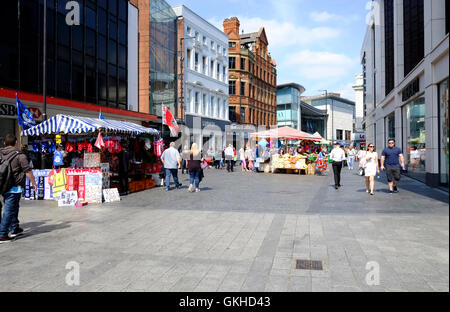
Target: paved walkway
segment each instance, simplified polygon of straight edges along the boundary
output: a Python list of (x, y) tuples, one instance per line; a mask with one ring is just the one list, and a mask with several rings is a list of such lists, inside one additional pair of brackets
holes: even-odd
[[(119, 203), (87, 206), (82, 208), (69, 207), (59, 208), (52, 202), (21, 201), (20, 221), (29, 234), (13, 242), (0, 245), (0, 291), (449, 291), (449, 219), (448, 194), (407, 178), (402, 179), (399, 194), (388, 194), (384, 178), (376, 182), (376, 196), (366, 195), (363, 179), (347, 169), (343, 170), (342, 188), (337, 191), (333, 188), (332, 176), (300, 176), (296, 175), (231, 173), (213, 170), (207, 170), (202, 192), (193, 195), (187, 192), (187, 175), (182, 176), (183, 189), (166, 192), (160, 188), (127, 196)], [(66, 285), (66, 263), (76, 261), (80, 266), (80, 286)], [(308, 271), (295, 269), (296, 259), (323, 260), (324, 271)], [(380, 268), (379, 285), (369, 286), (366, 282), (366, 276), (372, 268), (366, 269), (366, 263), (376, 261)]]

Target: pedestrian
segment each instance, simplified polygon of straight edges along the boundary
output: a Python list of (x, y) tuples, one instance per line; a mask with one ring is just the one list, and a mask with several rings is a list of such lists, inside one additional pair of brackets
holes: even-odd
[(188, 147), (188, 145), (185, 145), (182, 152), (182, 166), (181, 171), (182, 169), (182, 174), (185, 174), (185, 170), (188, 174), (187, 163), (188, 158), (189, 160), (190, 151)]
[(210, 146), (207, 152), (207, 158), (206, 160), (208, 164), (208, 168), (211, 169), (212, 167), (212, 165), (211, 165), (214, 160), (214, 154), (215, 156), (214, 149), (212, 146)]
[(348, 168), (349, 170), (353, 170), (354, 168), (354, 163), (356, 152), (356, 150), (352, 147), (354, 146), (349, 146), (349, 148), (347, 152), (348, 162)]
[(343, 167), (347, 166), (347, 151), (343, 144), (341, 144), (340, 147), (344, 153), (345, 159), (344, 157), (343, 163)]
[(249, 146), (248, 146), (245, 152), (245, 154), (247, 162), (247, 170), (248, 172), (252, 172), (254, 167), (254, 157), (252, 148)]
[(341, 147), (339, 143), (335, 143), (335, 148), (331, 151), (330, 155), (330, 159), (334, 162), (332, 164), (334, 175), (335, 187), (336, 191), (341, 186), (340, 182), (341, 178), (341, 173), (343, 162), (345, 159), (345, 154)]
[(1, 161), (9, 161), (10, 167), (6, 171), (11, 170), (11, 179), (4, 181), (1, 186), (3, 199), (4, 199), (3, 217), (1, 218), (0, 229), (0, 243), (7, 242), (19, 235), (23, 234), (24, 230), (20, 227), (20, 223), (18, 218), (19, 210), (19, 203), (25, 186), (26, 176), (30, 181), (35, 192), (37, 189), (37, 185), (32, 170), (29, 165), (29, 161), (26, 156), (18, 150), (18, 145), (17, 138), (11, 134), (6, 134), (4, 141), (4, 146), (6, 147), (0, 149), (0, 157)]
[(421, 154), (419, 150), (418, 150), (416, 146), (413, 146), (410, 152), (410, 165), (412, 170), (415, 171), (416, 171), (420, 163), (421, 159)]
[(233, 166), (234, 150), (232, 144), (229, 144), (227, 148), (225, 150), (225, 157), (227, 164), (227, 171), (229, 172), (233, 172), (234, 170)]
[(129, 182), (128, 178), (130, 161), (129, 153), (127, 149), (128, 149), (128, 144), (124, 141), (121, 142), (122, 149), (119, 153), (119, 174), (121, 189), (121, 194), (119, 195), (125, 196), (123, 195), (128, 195), (129, 191)]
[(395, 139), (388, 139), (388, 147), (382, 151), (381, 162), (381, 169), (382, 171), (386, 170), (386, 172), (389, 188), (389, 194), (398, 193), (398, 189), (397, 186), (400, 180), (401, 170), (405, 171), (405, 161), (404, 156), (401, 149), (395, 146)]
[(370, 195), (374, 195), (375, 176), (380, 173), (379, 167), (378, 164), (378, 154), (376, 153), (374, 144), (369, 144), (368, 146), (368, 150), (365, 155), (366, 162), (364, 170), (365, 170), (366, 193), (370, 193)]
[(203, 158), (201, 154), (197, 144), (193, 142), (190, 152), (189, 161), (188, 159), (187, 164), (190, 176), (190, 184), (188, 190), (190, 192), (194, 192), (194, 184), (195, 186), (195, 192), (200, 192), (199, 183), (200, 185), (200, 175), (202, 170), (201, 165), (202, 160), (203, 162)]
[(177, 149), (175, 149), (175, 142), (171, 142), (169, 148), (164, 151), (161, 157), (161, 162), (162, 160), (165, 170), (165, 190), (169, 192), (170, 186), (170, 178), (172, 174), (175, 186), (178, 190), (182, 185), (178, 180), (178, 171), (181, 167), (181, 157)]
[(219, 167), (222, 170), (224, 168), (225, 154), (226, 146), (224, 146), (222, 152), (221, 150), (221, 155)]
[(241, 147), (239, 151), (239, 156), (241, 167), (241, 171), (243, 172), (247, 171), (245, 157), (245, 151), (244, 147)]
[(260, 156), (260, 148), (258, 144), (257, 144), (254, 151), (254, 155), (255, 163), (253, 171), (256, 172), (258, 172), (259, 161), (258, 163)]

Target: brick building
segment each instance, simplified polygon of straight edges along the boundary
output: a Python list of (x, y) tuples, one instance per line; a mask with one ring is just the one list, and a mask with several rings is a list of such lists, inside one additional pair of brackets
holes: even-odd
[(258, 32), (244, 34), (240, 34), (240, 23), (237, 17), (232, 17), (223, 21), (224, 32), (229, 36), (229, 116), (231, 122), (247, 125), (262, 126), (276, 126), (276, 110), (277, 106), (276, 102), (277, 82), (276, 62), (272, 59), (268, 50), (268, 40), (265, 31), (262, 26)]

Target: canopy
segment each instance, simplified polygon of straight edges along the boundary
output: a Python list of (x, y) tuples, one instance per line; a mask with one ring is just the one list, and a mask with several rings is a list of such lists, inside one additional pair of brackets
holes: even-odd
[(281, 127), (283, 128), (278, 128), (260, 132), (256, 132), (249, 135), (252, 137), (263, 138), (270, 138), (289, 139), (320, 141), (321, 139), (305, 132), (289, 127)]
[(145, 133), (160, 136), (159, 130), (149, 128), (133, 123), (114, 120), (110, 120), (76, 116), (59, 114), (37, 125), (21, 132), (23, 136), (37, 136), (47, 134), (79, 134), (93, 132), (97, 130), (112, 131), (123, 133), (135, 134), (136, 135)]
[(326, 140), (323, 138), (321, 136), (318, 132), (314, 133), (313, 136), (315, 136), (321, 139), (321, 141), (316, 144), (323, 145), (327, 145), (331, 144), (331, 141)]

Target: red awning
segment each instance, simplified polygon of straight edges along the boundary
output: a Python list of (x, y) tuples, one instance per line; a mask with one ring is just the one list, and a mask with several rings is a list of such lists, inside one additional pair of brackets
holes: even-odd
[(303, 140), (320, 141), (322, 139), (302, 131), (289, 127), (281, 127), (283, 128), (278, 128), (265, 131), (253, 133), (249, 135), (254, 138), (271, 138), (286, 139)]

